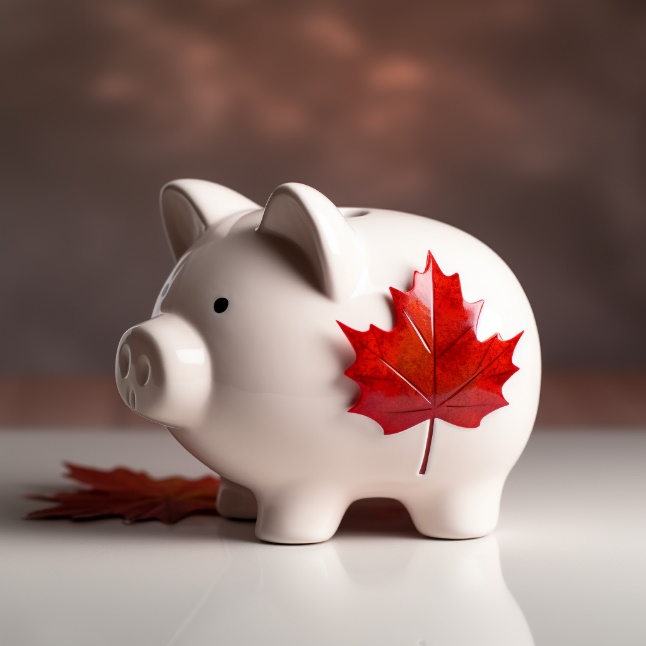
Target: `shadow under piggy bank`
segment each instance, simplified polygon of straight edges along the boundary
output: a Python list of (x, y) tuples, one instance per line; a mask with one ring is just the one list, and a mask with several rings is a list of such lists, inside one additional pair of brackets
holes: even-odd
[[(219, 572), (211, 587), (168, 646), (276, 644), (322, 645), (345, 644), (430, 646), (434, 645), (523, 646), (535, 644), (522, 612), (506, 585), (502, 575), (496, 536), (466, 541), (448, 541), (421, 539), (401, 519), (395, 535), (356, 532), (356, 522), (345, 523), (335, 539), (326, 543), (303, 546), (278, 546), (221, 537), (225, 563), (218, 563)], [(386, 505), (383, 513), (391, 515), (401, 513)]]

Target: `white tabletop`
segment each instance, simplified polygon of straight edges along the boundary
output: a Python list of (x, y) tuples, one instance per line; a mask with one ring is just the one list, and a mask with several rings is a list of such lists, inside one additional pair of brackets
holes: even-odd
[(192, 517), (171, 528), (155, 522), (127, 525), (116, 519), (84, 523), (21, 520), (26, 513), (42, 504), (23, 499), (25, 494), (57, 491), (75, 486), (61, 477), (63, 460), (105, 468), (124, 465), (162, 476), (177, 473), (193, 477), (207, 471), (163, 431), (0, 431), (0, 643), (4, 646), (194, 646), (271, 644), (444, 646), (449, 645), (643, 646), (646, 642), (646, 436), (645, 430), (537, 431), (506, 485), (499, 528), (488, 538), (459, 542), (430, 540), (417, 535), (403, 509), (391, 502), (358, 503), (350, 510), (338, 534), (324, 545), (276, 546), (255, 541), (252, 522), (236, 522), (214, 517)]

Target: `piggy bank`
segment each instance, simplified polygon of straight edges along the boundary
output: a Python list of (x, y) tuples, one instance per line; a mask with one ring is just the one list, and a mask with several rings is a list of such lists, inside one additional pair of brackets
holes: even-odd
[(179, 180), (164, 186), (160, 197), (163, 225), (176, 265), (159, 293), (151, 319), (125, 331), (117, 349), (116, 380), (121, 397), (134, 412), (163, 425), (190, 452), (222, 477), (217, 506), (221, 516), (256, 519), (256, 537), (269, 542), (292, 544), (321, 542), (333, 536), (347, 507), (357, 499), (384, 497), (402, 501), (421, 535), (458, 540), (486, 535), (496, 527), (504, 482), (529, 438), (537, 409), (540, 385), (540, 346), (532, 309), (518, 281), (502, 260), (483, 243), (456, 228), (425, 217), (379, 209), (339, 208), (314, 188), (294, 183), (280, 185), (263, 208), (230, 189), (202, 180)]

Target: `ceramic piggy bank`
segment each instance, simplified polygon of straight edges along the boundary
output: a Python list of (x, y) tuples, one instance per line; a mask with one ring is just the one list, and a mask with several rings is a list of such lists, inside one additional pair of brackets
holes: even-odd
[(258, 538), (275, 543), (315, 543), (332, 537), (350, 503), (358, 499), (387, 496), (403, 502), (421, 535), (443, 538), (470, 538), (485, 535), (496, 527), (503, 484), (529, 438), (538, 405), (540, 376), (539, 338), (530, 305), (514, 274), (492, 250), (468, 234), (429, 218), (377, 209), (339, 208), (315, 189), (301, 184), (281, 184), (263, 208), (225, 187), (199, 180), (182, 180), (165, 185), (161, 195), (163, 224), (176, 264), (159, 295), (151, 319), (128, 330), (119, 342), (115, 376), (122, 399), (137, 413), (168, 428), (177, 441), (223, 478), (217, 504), (223, 516), (256, 519)]

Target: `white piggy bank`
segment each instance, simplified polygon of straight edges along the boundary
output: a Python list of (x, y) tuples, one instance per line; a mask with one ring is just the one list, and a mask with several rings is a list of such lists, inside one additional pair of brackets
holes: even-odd
[(376, 209), (339, 209), (318, 191), (297, 183), (277, 187), (264, 209), (229, 189), (201, 180), (182, 180), (165, 185), (160, 198), (165, 231), (177, 264), (158, 297), (151, 319), (126, 331), (117, 350), (116, 379), (121, 397), (136, 413), (166, 426), (186, 449), (222, 477), (217, 510), (224, 516), (253, 518), (257, 515), (256, 534), (260, 539), (280, 543), (315, 543), (331, 538), (351, 501), (384, 496), (402, 501), (422, 535), (443, 538), (468, 538), (486, 535), (496, 527), (504, 481), (523, 449), (533, 428), (540, 388), (540, 346), (532, 310), (518, 280), (498, 256), (476, 238), (445, 224), (419, 216)]

